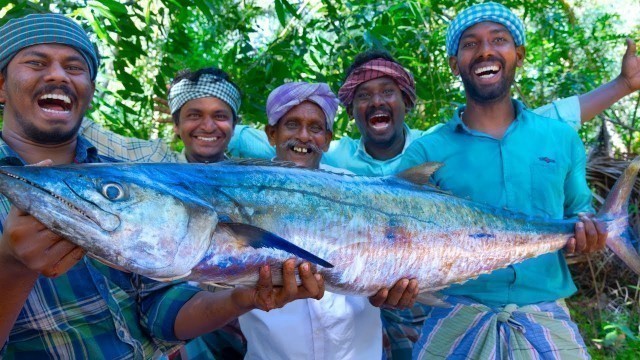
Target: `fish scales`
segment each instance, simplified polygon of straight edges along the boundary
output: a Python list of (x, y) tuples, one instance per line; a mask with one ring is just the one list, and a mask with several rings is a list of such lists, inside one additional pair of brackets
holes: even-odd
[[(272, 165), (228, 162), (220, 164), (120, 164), (76, 165), (42, 168), (0, 167), (0, 191), (19, 207), (30, 212), (51, 229), (86, 248), (97, 256), (117, 265), (153, 278), (169, 279), (180, 278), (202, 282), (251, 285), (256, 283), (260, 266), (271, 263), (275, 276), (282, 262), (293, 255), (328, 266), (318, 266), (330, 291), (347, 294), (370, 295), (402, 278), (416, 278), (423, 291), (434, 291), (539, 255), (561, 249), (573, 234), (574, 220), (554, 220), (535, 218), (458, 198), (409, 181), (402, 177), (371, 178)], [(609, 222), (612, 246), (635, 271), (640, 271), (640, 258), (621, 237), (620, 220), (627, 215), (621, 209), (640, 165), (635, 159), (622, 183), (612, 196), (600, 218)], [(116, 184), (122, 191), (122, 198), (111, 199), (105, 189)], [(426, 165), (415, 170), (425, 171)]]

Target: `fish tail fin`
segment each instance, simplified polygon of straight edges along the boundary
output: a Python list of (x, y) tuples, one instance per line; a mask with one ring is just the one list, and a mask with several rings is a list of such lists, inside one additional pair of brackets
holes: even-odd
[(640, 155), (633, 160), (614, 185), (597, 215), (598, 220), (606, 222), (608, 231), (607, 246), (628, 266), (636, 273), (640, 275), (640, 255), (635, 247), (631, 243), (631, 234), (628, 230), (628, 209), (629, 199), (636, 181), (637, 175), (640, 169)]

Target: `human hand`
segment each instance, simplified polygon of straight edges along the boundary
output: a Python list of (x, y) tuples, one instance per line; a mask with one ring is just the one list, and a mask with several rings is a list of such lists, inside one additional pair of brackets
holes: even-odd
[[(274, 287), (272, 283), (271, 272), (270, 266), (266, 265), (261, 267), (258, 282), (255, 288), (244, 288), (245, 294), (238, 295), (249, 299), (249, 307), (267, 311), (279, 308), (294, 300), (308, 298), (321, 299), (324, 293), (324, 280), (321, 275), (313, 273), (310, 264), (306, 262), (301, 264), (298, 268), (299, 274), (301, 281), (301, 285), (297, 285), (295, 273), (295, 259), (289, 259), (283, 265), (283, 287)], [(238, 300), (242, 303), (244, 300)]]
[(56, 277), (66, 272), (78, 262), (85, 254), (84, 250), (60, 236), (52, 232), (31, 215), (12, 206), (4, 224), (4, 229), (0, 243), (0, 259), (4, 269), (10, 267), (24, 274), (31, 273), (41, 274), (48, 277)]
[(593, 214), (583, 214), (579, 216), (580, 221), (576, 222), (574, 237), (571, 238), (565, 247), (565, 251), (569, 254), (578, 253), (589, 253), (601, 250), (605, 247), (608, 234), (605, 224), (593, 218)]
[(404, 278), (396, 282), (390, 290), (386, 288), (381, 289), (374, 295), (369, 297), (369, 301), (373, 306), (380, 307), (382, 306), (400, 309), (405, 309), (413, 306), (419, 292), (418, 283), (416, 279), (410, 279)]
[(640, 89), (640, 58), (638, 55), (635, 42), (628, 38), (626, 40), (627, 48), (622, 60), (621, 72), (619, 77), (625, 84), (628, 87), (629, 93), (636, 91)]
[(154, 111), (158, 112), (160, 115), (156, 120), (157, 122), (162, 123), (173, 123), (169, 106), (167, 100), (159, 97), (153, 97), (154, 104)]

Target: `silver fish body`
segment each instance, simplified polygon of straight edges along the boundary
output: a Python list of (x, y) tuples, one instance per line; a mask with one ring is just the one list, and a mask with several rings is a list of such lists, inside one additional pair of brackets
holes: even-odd
[[(409, 181), (423, 174), (426, 180), (430, 170), (425, 166), (396, 177), (374, 178), (338, 174), (279, 166), (230, 162), (219, 164), (117, 164), (76, 165), (42, 168), (0, 167), (0, 191), (19, 207), (30, 212), (47, 226), (107, 261), (149, 277), (169, 279), (179, 277), (192, 281), (233, 284), (255, 284), (260, 266), (267, 263), (277, 265), (294, 254), (322, 265), (317, 268), (325, 277), (328, 290), (339, 293), (370, 295), (402, 278), (416, 278), (422, 291), (434, 291), (527, 259), (563, 248), (573, 233), (574, 220), (551, 220), (536, 218), (467, 201)], [(635, 160), (621, 186), (613, 191), (599, 217), (609, 223), (610, 245), (636, 272), (640, 272), (640, 257), (621, 235), (625, 228), (626, 208), (622, 209), (640, 165), (640, 160)]]

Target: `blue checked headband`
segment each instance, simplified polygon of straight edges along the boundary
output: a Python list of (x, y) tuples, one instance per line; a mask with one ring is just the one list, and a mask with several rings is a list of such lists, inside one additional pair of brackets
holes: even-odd
[(486, 21), (498, 23), (506, 27), (513, 36), (516, 46), (524, 45), (525, 41), (525, 35), (524, 26), (522, 22), (513, 12), (503, 5), (491, 2), (474, 5), (460, 12), (451, 23), (448, 29), (446, 39), (447, 54), (452, 57), (457, 55), (460, 39), (465, 30), (474, 25)]
[(200, 76), (196, 83), (188, 79), (183, 79), (171, 87), (168, 98), (169, 107), (172, 114), (179, 110), (184, 104), (191, 100), (207, 97), (214, 97), (223, 101), (230, 106), (236, 119), (241, 102), (241, 96), (239, 92), (231, 83), (220, 77), (210, 74), (205, 73)]
[(16, 19), (12, 19), (0, 28), (0, 69), (4, 69), (19, 51), (30, 46), (51, 43), (67, 45), (75, 49), (82, 55), (88, 66), (91, 80), (95, 80), (99, 65), (99, 55), (87, 34), (75, 21), (59, 14), (32, 14)]

